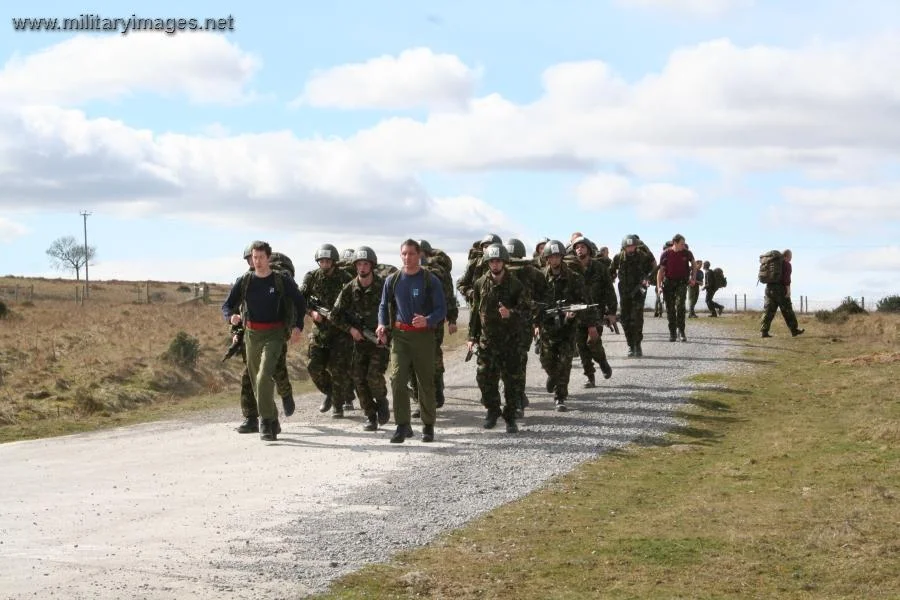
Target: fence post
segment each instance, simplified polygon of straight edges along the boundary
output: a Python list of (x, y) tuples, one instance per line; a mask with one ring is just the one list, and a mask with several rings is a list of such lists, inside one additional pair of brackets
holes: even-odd
[(18, 302), (19, 292), (19, 286), (17, 283), (15, 287), (14, 299), (17, 303)]
[(149, 306), (150, 302), (150, 282), (149, 279), (146, 283), (146, 302)]
[(738, 311), (738, 296), (736, 292), (734, 295), (734, 310), (736, 314)]
[(204, 281), (202, 284), (201, 282), (203, 297), (203, 301), (206, 305), (210, 302), (209, 291), (209, 287)]
[(28, 299), (29, 301), (33, 301), (33, 292), (34, 284), (31, 284), (29, 290), (29, 295)]
[(865, 309), (865, 297), (861, 297), (861, 307), (864, 311)]

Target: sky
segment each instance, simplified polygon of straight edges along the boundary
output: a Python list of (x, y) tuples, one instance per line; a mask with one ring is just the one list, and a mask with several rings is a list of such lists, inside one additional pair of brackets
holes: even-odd
[(427, 240), (453, 257), (455, 278), (463, 273), (467, 248), (488, 233), (522, 239), (530, 249), (543, 236), (567, 242), (575, 230), (616, 252), (624, 235), (636, 233), (656, 251), (677, 232), (685, 236), (695, 256), (723, 268), (730, 284), (718, 297), (758, 305), (764, 288), (755, 282), (759, 255), (771, 249), (793, 249), (794, 296), (806, 295), (812, 309), (837, 305), (846, 295), (873, 301), (900, 292), (900, 2), (815, 0), (559, 0), (555, 2), (343, 2), (286, 4), (264, 1), (177, 4), (163, 1), (129, 13), (101, 0), (90, 7), (99, 19), (219, 19), (233, 28), (216, 31), (74, 31), (16, 30), (16, 20), (80, 18), (61, 2), (36, 1), (7, 12), (0, 73), (0, 275), (75, 277), (52, 269), (46, 250), (57, 237), (71, 235), (83, 242), (86, 211), (88, 244), (97, 248), (89, 279), (231, 282), (246, 268), (240, 254), (250, 241), (260, 238), (291, 257), (300, 273), (315, 267), (314, 252), (324, 242), (343, 248), (370, 245), (384, 263), (399, 264), (399, 242), (408, 237)]

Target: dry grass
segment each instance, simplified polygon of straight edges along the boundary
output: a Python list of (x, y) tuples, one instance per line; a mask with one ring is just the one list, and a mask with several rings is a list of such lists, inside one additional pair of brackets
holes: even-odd
[[(209, 406), (208, 396), (238, 389), (243, 364), (238, 356), (223, 364), (221, 360), (229, 343), (229, 332), (219, 310), (228, 286), (212, 286), (209, 304), (194, 302), (191, 284), (151, 282), (147, 305), (147, 283), (107, 281), (92, 284), (90, 299), (84, 304), (76, 304), (73, 281), (11, 278), (1, 278), (0, 295), (11, 311), (0, 323), (0, 441), (33, 438), (160, 416), (160, 406), (166, 406), (168, 412), (180, 404), (186, 409)], [(160, 358), (180, 330), (199, 340), (199, 358), (194, 368), (178, 368)], [(293, 382), (307, 379), (302, 348), (293, 348), (288, 360)], [(235, 394), (223, 394), (223, 401), (236, 406)], [(15, 301), (14, 286), (19, 285), (19, 302)]]
[(897, 347), (900, 315), (852, 316), (845, 325), (816, 323), (802, 316), (806, 334), (793, 340), (784, 328), (773, 327), (774, 339), (758, 339), (757, 315), (717, 320), (729, 337), (744, 338), (745, 354), (774, 362), (756, 371), (731, 377), (713, 373), (696, 379), (718, 385), (697, 395), (683, 415), (688, 425), (673, 432), (666, 444), (611, 453), (581, 467), (522, 500), (504, 506), (427, 547), (402, 554), (389, 564), (370, 567), (340, 579), (325, 598), (458, 598), (535, 599), (558, 598), (900, 598), (900, 443), (900, 409), (896, 389), (900, 368), (895, 361), (852, 362), (858, 357), (893, 355)]

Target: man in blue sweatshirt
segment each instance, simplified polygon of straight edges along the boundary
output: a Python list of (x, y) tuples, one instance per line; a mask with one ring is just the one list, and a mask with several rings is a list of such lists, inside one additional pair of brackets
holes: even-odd
[(417, 240), (407, 239), (400, 246), (402, 269), (387, 278), (382, 291), (376, 334), (382, 344), (386, 344), (389, 333), (391, 337), (391, 383), (394, 417), (397, 428), (390, 441), (398, 444), (412, 436), (409, 392), (407, 386), (411, 374), (415, 375), (418, 384), (420, 409), (423, 426), (422, 442), (434, 441), (434, 425), (436, 418), (434, 375), (435, 342), (436, 330), (446, 317), (446, 302), (441, 282), (437, 276), (421, 268), (421, 248)]

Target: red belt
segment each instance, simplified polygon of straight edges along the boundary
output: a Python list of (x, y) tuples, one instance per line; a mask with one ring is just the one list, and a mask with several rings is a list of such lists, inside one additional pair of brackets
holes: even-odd
[(246, 323), (246, 328), (252, 330), (268, 330), (280, 328), (284, 328), (284, 323), (280, 321), (278, 322), (254, 322), (247, 320)]
[(431, 331), (431, 328), (427, 327), (417, 327), (404, 323), (398, 321), (394, 323), (394, 328), (398, 329), (402, 331), (422, 332), (427, 331)]

